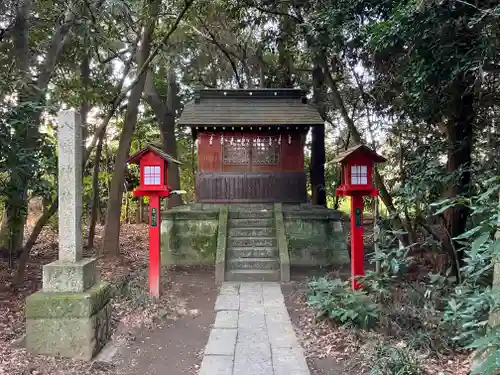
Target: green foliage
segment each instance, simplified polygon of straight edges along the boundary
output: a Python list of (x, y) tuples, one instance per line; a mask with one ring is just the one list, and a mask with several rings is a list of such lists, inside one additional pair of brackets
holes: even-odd
[(324, 278), (319, 278), (316, 280), (309, 282), (308, 305), (317, 311), (317, 316), (326, 316), (341, 324), (346, 324), (365, 329), (373, 328), (377, 323), (379, 319), (379, 309), (378, 305), (372, 302), (366, 292), (359, 290), (354, 291), (346, 288), (346, 284), (339, 279), (331, 280)]
[[(478, 2), (479, 7), (463, 2), (451, 0), (438, 3), (400, 0), (390, 2), (391, 10), (389, 16), (366, 27), (366, 31), (369, 36), (369, 44), (375, 56), (378, 77), (385, 82), (382, 95), (394, 105), (414, 118), (437, 122), (455, 114), (457, 97), (469, 91), (468, 83), (472, 83), (492, 67), (486, 61), (498, 61), (498, 42), (494, 36), (498, 31), (498, 18), (491, 14), (485, 13), (480, 7), (490, 5), (486, 2)], [(488, 83), (477, 85), (478, 89), (489, 90)]]
[[(489, 317), (500, 308), (500, 296), (497, 284), (492, 285), (492, 268), (494, 263), (498, 261), (500, 254), (500, 239), (493, 239), (493, 232), (498, 229), (500, 206), (498, 199), (498, 194), (500, 190), (499, 177), (493, 177), (486, 182), (487, 189), (472, 198), (459, 197), (455, 199), (444, 200), (434, 205), (439, 213), (457, 204), (465, 204), (471, 209), (473, 218), (478, 216), (477, 225), (456, 238), (464, 246), (465, 258), (465, 263), (461, 270), (463, 281), (460, 285), (456, 285), (446, 299), (446, 306), (443, 312), (442, 325), (452, 334), (457, 345), (477, 349), (478, 353), (486, 352), (488, 355), (484, 358), (479, 357), (482, 362), (478, 373), (486, 375), (494, 374), (494, 364), (498, 364), (498, 330), (489, 326)], [(437, 283), (443, 284), (447, 280), (434, 278)]]
[(377, 343), (370, 357), (369, 362), (371, 367), (370, 371), (370, 375), (420, 375), (424, 373), (418, 359), (412, 350), (404, 346), (399, 347), (386, 345), (382, 343)]
[(486, 334), (482, 337), (478, 338), (466, 347), (469, 349), (475, 349), (474, 359), (479, 361), (480, 365), (474, 370), (475, 373), (481, 375), (496, 375), (500, 366), (500, 326), (496, 326), (492, 327), (489, 327)]

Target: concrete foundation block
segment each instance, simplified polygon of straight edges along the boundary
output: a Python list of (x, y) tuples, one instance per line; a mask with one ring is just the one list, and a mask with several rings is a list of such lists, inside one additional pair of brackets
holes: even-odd
[(102, 282), (82, 293), (56, 293), (38, 292), (28, 297), (26, 301), (26, 345), (27, 349), (37, 354), (66, 357), (83, 360), (91, 360), (108, 341), (110, 334), (111, 306), (110, 301), (112, 287), (107, 283)]
[(98, 273), (96, 268), (97, 262), (95, 258), (84, 258), (77, 262), (71, 263), (65, 262), (58, 260), (48, 264), (43, 267), (43, 292), (83, 292), (95, 285), (98, 280)]

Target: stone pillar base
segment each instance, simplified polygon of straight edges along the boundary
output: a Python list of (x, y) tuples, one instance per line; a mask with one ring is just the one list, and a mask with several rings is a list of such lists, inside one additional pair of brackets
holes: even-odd
[(83, 292), (95, 285), (98, 281), (97, 262), (95, 258), (84, 258), (76, 262), (65, 262), (58, 260), (43, 266), (43, 292)]
[(89, 360), (100, 351), (109, 338), (110, 334), (111, 306), (109, 302), (112, 294), (111, 284), (104, 282), (100, 282), (84, 292), (64, 292), (58, 293), (40, 291), (29, 296), (26, 300), (26, 348), (35, 353), (56, 356), (69, 357), (74, 359)]

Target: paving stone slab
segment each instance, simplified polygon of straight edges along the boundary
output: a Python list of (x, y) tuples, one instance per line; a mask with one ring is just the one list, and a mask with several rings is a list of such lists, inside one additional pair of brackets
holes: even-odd
[(214, 323), (213, 328), (231, 328), (236, 329), (238, 326), (238, 315), (239, 315), (238, 311), (232, 310), (222, 310), (217, 312), (216, 318)]
[(215, 305), (215, 311), (226, 310), (238, 310), (239, 308), (239, 296), (237, 295), (219, 295), (217, 298)]
[(208, 342), (205, 348), (205, 355), (234, 355), (235, 345), (236, 345), (237, 329), (223, 329), (215, 328), (212, 329), (209, 337)]
[(273, 302), (279, 301), (282, 304), (284, 304), (284, 297), (281, 291), (282, 290), (264, 290), (263, 293), (263, 297), (264, 303)]
[(276, 283), (268, 283), (251, 282), (247, 283), (224, 283), (221, 287), (215, 306), (217, 316), (205, 349), (205, 354), (200, 371), (200, 375), (310, 375), (304, 355), (296, 336), (286, 307), (280, 286)]
[(217, 355), (205, 355), (202, 361), (200, 369), (199, 375), (233, 375), (233, 356)]
[(263, 295), (278, 296), (283, 296), (282, 292), (281, 287), (279, 284), (273, 283), (262, 283)]
[(254, 282), (249, 282), (247, 283), (242, 283), (241, 282), (239, 291), (240, 295), (252, 295), (250, 296), (257, 295), (261, 295), (262, 297), (262, 283)]
[(248, 345), (248, 346), (260, 344), (268, 345), (270, 344), (269, 335), (266, 328), (262, 328), (258, 328), (248, 329), (242, 328), (238, 329), (238, 333), (237, 342)]
[(288, 375), (292, 374), (301, 375), (309, 375), (310, 374), (307, 363), (305, 359), (303, 351), (300, 347), (292, 348), (284, 348), (272, 347), (272, 351), (273, 365), (274, 375)]
[(240, 312), (245, 312), (257, 314), (265, 314), (265, 309), (263, 305), (261, 304), (257, 304), (253, 305), (242, 305), (240, 309)]
[(261, 294), (257, 294), (253, 295), (249, 294), (240, 294), (239, 296), (241, 305), (259, 304), (263, 305), (264, 301), (264, 300)]
[(282, 324), (286, 323), (291, 325), (291, 320), (287, 310), (284, 306), (282, 307), (267, 308), (265, 309), (266, 313), (265, 312), (266, 320), (266, 324), (271, 325), (278, 324)]
[(233, 375), (273, 375), (273, 367), (271, 357), (269, 345), (266, 352), (263, 345), (251, 347), (244, 345), (237, 344), (234, 365)]
[(268, 326), (268, 330), (269, 340), (272, 347), (278, 347), (287, 348), (296, 347), (300, 347), (296, 336), (292, 326), (286, 322), (282, 324), (276, 324)]
[(264, 313), (265, 305), (264, 307), (262, 298), (255, 297), (253, 298), (249, 298), (246, 296), (241, 296), (240, 294), (240, 304), (239, 306), (241, 311), (254, 311), (256, 312), (260, 310), (263, 314)]
[(278, 308), (284, 305), (284, 301), (282, 297), (280, 298), (282, 299), (278, 298), (264, 300), (263, 304), (266, 309), (271, 309)]
[(254, 328), (265, 329), (266, 327), (266, 321), (264, 311), (260, 312), (246, 311), (239, 311), (238, 326), (239, 329), (256, 329)]
[(232, 283), (224, 282), (221, 286), (219, 290), (219, 295), (235, 295), (239, 294), (239, 288), (240, 284), (238, 283)]

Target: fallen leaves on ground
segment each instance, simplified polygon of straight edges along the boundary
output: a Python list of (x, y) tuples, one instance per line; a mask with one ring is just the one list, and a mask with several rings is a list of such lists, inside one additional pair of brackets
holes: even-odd
[[(2, 315), (0, 313), (0, 374), (19, 375), (36, 374), (40, 375), (51, 374), (69, 375), (74, 374), (110, 374), (110, 367), (96, 362), (86, 362), (31, 354), (25, 349), (22, 341), (25, 331), (24, 307), (26, 297), (40, 289), (42, 285), (42, 266), (56, 260), (58, 251), (58, 237), (56, 232), (49, 227), (45, 227), (31, 253), (27, 266), (25, 280), (15, 291), (11, 286), (15, 271), (9, 268), (7, 259), (0, 259), (0, 299)], [(128, 288), (122, 296), (113, 299), (112, 329), (113, 333), (111, 340), (117, 343), (124, 343), (134, 339), (134, 332), (140, 327), (153, 327), (155, 323), (166, 317), (174, 317), (183, 312), (183, 302), (176, 297), (179, 286), (168, 280), (162, 280), (173, 293), (167, 293), (158, 301), (151, 299), (147, 293), (148, 225), (122, 224), (120, 236), (120, 258), (98, 258), (98, 266), (102, 280), (110, 282), (117, 287)], [(96, 242), (94, 249), (84, 249), (84, 257), (95, 257), (101, 241), (103, 227), (97, 227)]]

